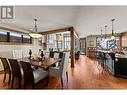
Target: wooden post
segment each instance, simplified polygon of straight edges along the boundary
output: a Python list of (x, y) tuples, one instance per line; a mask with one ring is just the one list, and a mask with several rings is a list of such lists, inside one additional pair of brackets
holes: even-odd
[(74, 45), (74, 28), (72, 27), (70, 28), (69, 28), (71, 40), (71, 53), (70, 51), (71, 55), (71, 67), (74, 67), (75, 60), (75, 56)]
[(71, 43), (71, 52), (70, 50), (71, 56), (71, 67), (74, 67), (75, 60), (75, 56), (74, 43), (74, 28), (72, 27), (67, 27), (65, 28), (64, 28), (53, 30), (42, 32), (40, 32), (40, 34), (45, 35), (56, 33), (65, 32), (70, 31)]

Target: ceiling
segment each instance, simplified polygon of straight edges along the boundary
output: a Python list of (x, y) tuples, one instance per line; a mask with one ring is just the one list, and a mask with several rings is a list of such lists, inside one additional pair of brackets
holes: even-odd
[(111, 19), (115, 18), (114, 25), (114, 29), (115, 33), (119, 33), (127, 31), (127, 6), (83, 6), (79, 11), (79, 15), (77, 16), (77, 20), (75, 24), (75, 28), (78, 33), (79, 33), (80, 37), (83, 37), (89, 35), (101, 34), (101, 29), (103, 30), (103, 34), (105, 33), (104, 28), (105, 25), (109, 26), (107, 28), (107, 34), (111, 33)]
[(41, 32), (54, 29), (66, 27), (71, 26), (73, 25), (76, 15), (78, 7), (68, 6), (15, 6), (15, 18), (13, 22), (9, 24), (11, 25), (19, 27), (25, 29), (30, 30), (34, 28), (34, 19), (36, 18), (38, 19), (37, 23), (38, 27), (38, 32)]
[[(88, 35), (95, 34), (100, 34), (100, 30), (102, 29), (104, 30), (104, 26), (106, 25), (108, 26), (107, 31), (107, 33), (111, 33), (111, 19), (114, 18), (116, 19), (114, 23), (114, 28), (115, 32), (122, 32), (127, 31), (127, 6), (15, 6), (15, 18), (13, 22), (9, 24), (12, 26), (14, 26), (28, 30), (29, 30), (33, 29), (34, 25), (34, 18), (37, 18), (38, 20), (37, 25), (38, 23), (38, 31), (41, 32), (50, 30), (55, 29), (71, 26), (74, 26), (76, 32), (78, 32), (80, 37), (84, 37)], [(104, 33), (104, 31), (102, 32)]]

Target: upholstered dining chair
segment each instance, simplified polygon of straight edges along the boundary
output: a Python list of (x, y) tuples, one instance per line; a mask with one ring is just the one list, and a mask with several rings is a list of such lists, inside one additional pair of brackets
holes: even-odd
[(18, 61), (15, 59), (8, 59), (12, 70), (12, 74), (11, 87), (12, 88), (15, 78), (18, 78), (19, 80), (19, 84), (18, 88), (20, 88), (21, 84), (22, 76), (23, 76), (23, 72), (20, 66)]
[[(44, 69), (39, 68), (35, 70), (32, 70), (30, 63), (28, 62), (21, 61), (20, 63), (22, 67), (24, 75), (24, 87), (25, 89), (27, 85), (30, 84), (32, 85), (32, 88), (34, 88), (36, 83), (37, 83), (41, 80), (45, 78), (47, 78), (48, 78), (48, 71), (42, 70)], [(47, 79), (47, 83), (48, 83), (48, 79)]]
[(3, 65), (4, 71), (4, 78), (3, 82), (5, 82), (6, 78), (6, 74), (10, 75), (9, 76), (9, 79), (8, 84), (10, 84), (11, 78), (11, 70), (8, 62), (6, 58), (0, 57), (1, 60)]
[(54, 52), (52, 51), (49, 52), (49, 57), (52, 58), (54, 57)]
[(49, 57), (49, 52), (45, 52), (44, 55), (46, 58)]
[(67, 82), (68, 80), (68, 72), (67, 72), (69, 64), (69, 55), (70, 53), (69, 52), (65, 52), (64, 54), (63, 52), (63, 56), (59, 64), (61, 64), (57, 67), (50, 67), (49, 70), (49, 76), (53, 76), (60, 77), (61, 78), (61, 82), (62, 88), (63, 90), (63, 77), (66, 76), (67, 78)]
[(59, 54), (61, 53), (58, 52), (54, 52), (54, 57), (52, 58), (59, 58)]
[(62, 58), (63, 56), (63, 52), (60, 52), (59, 54), (59, 58)]

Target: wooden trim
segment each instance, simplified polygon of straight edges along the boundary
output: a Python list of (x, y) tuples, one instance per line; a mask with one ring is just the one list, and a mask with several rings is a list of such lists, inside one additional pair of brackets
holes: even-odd
[(75, 56), (74, 45), (74, 28), (70, 28), (70, 32), (71, 42), (71, 67), (74, 67), (75, 60)]
[(127, 35), (127, 32), (122, 32), (121, 35), (123, 36)]
[(120, 35), (120, 51), (122, 51), (122, 35)]
[(45, 35), (50, 34), (63, 32), (70, 31), (71, 28), (74, 28), (72, 27), (68, 27), (64, 28), (58, 29), (48, 31), (40, 32), (40, 34)]

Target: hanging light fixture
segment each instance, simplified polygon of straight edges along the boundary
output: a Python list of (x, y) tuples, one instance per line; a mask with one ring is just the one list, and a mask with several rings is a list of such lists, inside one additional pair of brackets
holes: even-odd
[(106, 35), (107, 29), (107, 25), (103, 26), (105, 27), (105, 38), (106, 40)]
[(28, 34), (33, 38), (37, 38), (36, 39), (41, 37), (42, 35), (37, 32), (38, 27), (37, 29), (37, 22), (36, 24), (37, 20), (38, 19), (34, 19), (35, 24), (34, 29), (33, 31), (35, 31)]
[(111, 39), (114, 40), (115, 39), (114, 30), (114, 26), (113, 26), (115, 19), (110, 20), (112, 21), (112, 34)]
[(102, 30), (101, 28), (101, 41), (103, 39)]

